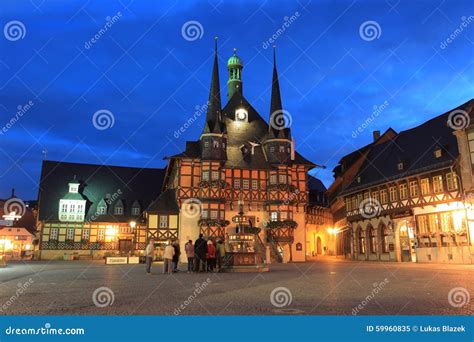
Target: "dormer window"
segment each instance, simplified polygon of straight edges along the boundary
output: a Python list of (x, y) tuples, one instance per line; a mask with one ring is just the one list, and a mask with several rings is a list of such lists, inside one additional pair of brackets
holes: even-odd
[(283, 152), (284, 154), (285, 150), (285, 148), (282, 144), (280, 147), (279, 145), (279, 152)]
[(97, 209), (96, 211), (97, 215), (105, 215), (107, 212), (107, 205), (104, 199), (102, 199), (98, 204)]
[(206, 141), (204, 143), (204, 148), (208, 148), (209, 147), (209, 143), (210, 142)]
[(141, 207), (138, 201), (134, 201), (133, 205), (132, 203), (131, 214), (133, 216), (139, 216), (141, 211)]
[(404, 164), (403, 162), (399, 162), (397, 165), (397, 169), (400, 171), (404, 170)]
[(217, 140), (213, 140), (213, 148), (219, 148), (219, 141)]
[(123, 208), (121, 207), (115, 207), (114, 210), (114, 214), (117, 215), (123, 215)]
[(359, 175), (357, 178), (357, 183), (361, 183), (361, 178)]
[(442, 150), (439, 148), (435, 150), (434, 153), (435, 158), (440, 158), (442, 155)]

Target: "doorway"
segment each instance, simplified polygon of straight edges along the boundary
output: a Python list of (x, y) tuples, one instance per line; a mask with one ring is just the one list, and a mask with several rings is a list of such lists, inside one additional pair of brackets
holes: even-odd
[(404, 262), (411, 262), (412, 260), (411, 249), (412, 237), (410, 233), (410, 229), (411, 229), (406, 222), (405, 222), (401, 224), (399, 231), (399, 237), (401, 257), (401, 261)]
[(321, 255), (322, 253), (322, 245), (321, 238), (318, 236), (316, 240), (316, 247), (317, 255)]
[(128, 239), (120, 239), (119, 242), (119, 250), (120, 254), (127, 254), (132, 251), (133, 247), (133, 245), (132, 240)]

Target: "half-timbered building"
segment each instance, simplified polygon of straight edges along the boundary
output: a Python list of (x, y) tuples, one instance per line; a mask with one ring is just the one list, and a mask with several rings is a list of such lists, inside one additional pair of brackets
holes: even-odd
[[(341, 191), (345, 204), (345, 209), (350, 230), (351, 251), (354, 258), (358, 260), (375, 260), (420, 262), (474, 263), (473, 241), (474, 237), (474, 229), (472, 217), (473, 208), (469, 200), (469, 191), (472, 191), (473, 176), (472, 169), (474, 144), (468, 139), (473, 138), (472, 127), (467, 125), (472, 118), (474, 99), (454, 109), (414, 128), (401, 132), (384, 142), (372, 146), (361, 160), (361, 164), (350, 183)], [(465, 120), (466, 126), (459, 126), (454, 116), (461, 114)]]
[[(250, 225), (261, 229), (259, 236), (262, 244), (268, 246), (277, 259), (283, 260), (304, 261), (306, 252), (306, 209), (308, 202), (307, 173), (314, 165), (295, 151), (291, 130), (284, 117), (288, 113), (283, 109), (276, 65), (274, 60), (272, 88), (268, 118), (269, 125), (246, 99), (243, 92), (243, 62), (235, 53), (228, 59), (227, 104), (222, 106), (221, 101), (217, 50), (216, 46), (208, 106), (203, 130), (198, 141), (188, 141), (183, 152), (167, 158), (168, 164), (164, 184), (164, 190), (174, 197), (179, 211), (178, 224), (179, 228), (178, 235), (181, 241), (196, 238), (200, 233), (209, 238), (223, 238), (236, 231), (231, 219), (238, 214), (239, 203), (243, 205), (246, 216), (250, 218)], [(150, 234), (157, 229), (156, 225), (150, 226), (150, 222), (155, 222), (154, 214), (151, 210), (147, 215)], [(153, 210), (160, 211), (159, 204)]]

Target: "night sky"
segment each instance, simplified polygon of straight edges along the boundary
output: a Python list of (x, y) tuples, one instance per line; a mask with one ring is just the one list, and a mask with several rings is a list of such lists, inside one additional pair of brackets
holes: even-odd
[[(164, 156), (176, 154), (185, 148), (185, 140), (197, 140), (203, 127), (204, 115), (176, 139), (175, 132), (207, 101), (211, 73), (214, 36), (219, 36), (219, 55), (222, 101), (226, 103), (226, 63), (234, 47), (243, 61), (244, 94), (262, 116), (268, 121), (272, 67), (271, 37), (276, 38), (278, 67), (284, 108), (291, 114), (293, 134), (298, 151), (312, 162), (328, 166), (326, 170), (316, 169), (313, 173), (329, 186), (332, 180), (332, 170), (342, 156), (370, 142), (373, 130), (385, 131), (389, 126), (398, 131), (412, 127), (462, 104), (474, 96), (474, 4), (473, 0), (459, 1), (285, 1), (143, 1), (123, 0), (117, 1), (1, 0), (0, 8), (0, 198), (8, 197), (13, 186), (19, 198), (33, 199), (37, 197), (41, 163), (46, 151), (49, 160), (143, 167), (165, 167)], [(96, 129), (92, 118), (98, 110), (108, 110), (113, 116), (113, 126), (106, 129)], [(368, 126), (354, 133), (368, 117), (373, 119)]]

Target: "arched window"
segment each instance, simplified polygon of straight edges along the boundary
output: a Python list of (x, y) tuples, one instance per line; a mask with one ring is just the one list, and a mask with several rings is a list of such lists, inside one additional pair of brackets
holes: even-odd
[(357, 231), (358, 244), (358, 248), (359, 254), (365, 254), (366, 249), (365, 242), (365, 237), (363, 233), (361, 228), (359, 227)]
[(377, 249), (377, 242), (376, 237), (375, 230), (372, 226), (368, 226), (367, 229), (367, 235), (369, 246), (368, 245), (369, 249), (370, 253), (371, 253), (375, 254)]
[(384, 225), (382, 225), (380, 230), (381, 234), (381, 245), (382, 253), (389, 253), (388, 233), (388, 228)]

